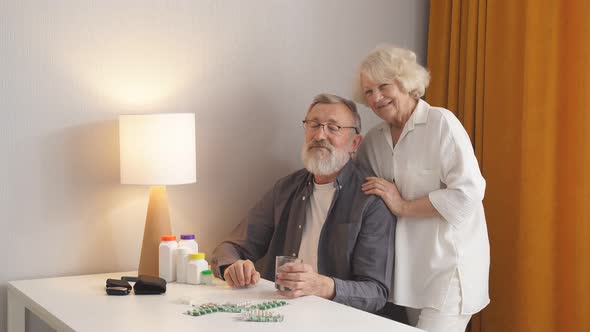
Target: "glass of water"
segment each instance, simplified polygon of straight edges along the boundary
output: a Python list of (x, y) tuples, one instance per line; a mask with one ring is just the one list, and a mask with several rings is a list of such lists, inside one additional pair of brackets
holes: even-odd
[[(281, 266), (288, 263), (303, 263), (302, 259), (296, 257), (290, 256), (276, 256), (275, 265), (275, 276), (277, 275)], [(291, 291), (291, 289), (287, 287), (279, 285), (278, 286), (275, 281), (275, 288), (282, 291)]]

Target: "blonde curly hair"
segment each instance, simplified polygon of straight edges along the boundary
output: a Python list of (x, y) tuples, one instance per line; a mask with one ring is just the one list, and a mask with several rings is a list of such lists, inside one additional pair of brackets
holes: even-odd
[(377, 47), (366, 56), (359, 66), (357, 72), (354, 84), (354, 100), (362, 104), (367, 105), (364, 91), (361, 80), (361, 74), (364, 74), (372, 80), (376, 82), (398, 82), (405, 92), (409, 93), (413, 98), (418, 99), (423, 96), (430, 80), (430, 74), (424, 67), (417, 63), (416, 54), (410, 50), (385, 44)]

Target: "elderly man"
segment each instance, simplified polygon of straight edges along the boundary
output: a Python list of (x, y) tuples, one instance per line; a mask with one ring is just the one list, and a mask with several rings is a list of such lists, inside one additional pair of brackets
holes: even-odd
[[(303, 122), (305, 133), (305, 141), (301, 153), (305, 168), (283, 178), (252, 208), (246, 218), (234, 229), (229, 237), (214, 250), (212, 264), (216, 275), (224, 278), (231, 287), (243, 287), (256, 284), (261, 276), (291, 290), (278, 292), (287, 297), (296, 297), (306, 295), (315, 295), (364, 310), (374, 312), (383, 307), (388, 297), (393, 266), (394, 249), (393, 244), (396, 220), (379, 197), (363, 195), (361, 188), (366, 176), (350, 159), (362, 140), (360, 135), (361, 123), (354, 103), (338, 96), (322, 94), (315, 97)], [(288, 263), (275, 275), (275, 257), (280, 255), (296, 256), (302, 259), (304, 263)], [(261, 274), (257, 271), (253, 261), (260, 268)]]

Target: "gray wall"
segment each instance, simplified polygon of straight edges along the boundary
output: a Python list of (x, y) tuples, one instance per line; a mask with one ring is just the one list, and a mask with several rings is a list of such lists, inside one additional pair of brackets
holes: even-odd
[[(169, 112), (195, 112), (197, 116), (197, 184), (168, 187), (174, 233), (196, 232), (201, 249), (208, 253), (230, 231), (250, 207), (277, 178), (301, 167), (299, 151), (303, 135), (300, 122), (312, 97), (321, 91), (350, 96), (353, 71), (360, 58), (380, 42), (389, 42), (415, 49), (424, 63), (427, 42), (428, 0), (391, 0), (205, 1), (64, 1), (0, 0), (0, 327), (0, 332), (6, 329), (6, 282), (10, 280), (132, 270), (137, 268), (149, 188), (119, 184), (117, 115), (124, 113)], [(379, 121), (368, 109), (361, 109), (365, 130)]]

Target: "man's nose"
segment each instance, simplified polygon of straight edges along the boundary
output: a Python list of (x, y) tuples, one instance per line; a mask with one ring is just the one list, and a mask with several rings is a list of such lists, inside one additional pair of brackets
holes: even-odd
[(314, 138), (317, 139), (326, 139), (327, 137), (327, 129), (326, 125), (321, 125), (315, 133)]

